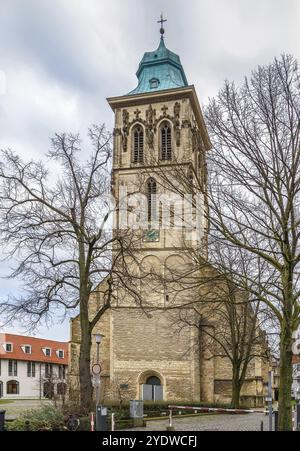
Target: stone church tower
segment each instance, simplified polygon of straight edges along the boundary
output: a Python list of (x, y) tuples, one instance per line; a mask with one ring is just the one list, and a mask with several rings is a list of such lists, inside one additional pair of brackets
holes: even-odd
[[(159, 46), (156, 51), (145, 53), (137, 72), (138, 86), (127, 95), (107, 99), (115, 115), (112, 188), (115, 196), (120, 202), (120, 189), (126, 187), (127, 193), (143, 192), (147, 200), (147, 220), (151, 223), (140, 236), (132, 265), (133, 271), (166, 275), (173, 270), (180, 272), (186, 267), (188, 254), (198, 248), (206, 258), (206, 238), (207, 228), (203, 214), (198, 232), (191, 240), (184, 228), (161, 228), (159, 219), (155, 227), (152, 223), (153, 194), (168, 194), (168, 188), (163, 181), (163, 176), (167, 181), (169, 168), (175, 168), (201, 180), (204, 194), (206, 187), (206, 155), (211, 146), (198, 99), (194, 86), (188, 84), (179, 56), (169, 50), (165, 45), (162, 28)], [(141, 276), (141, 290), (147, 311), (126, 298), (126, 292), (120, 290), (116, 295), (119, 301), (100, 321), (95, 331), (105, 336), (101, 344), (101, 361), (102, 365), (101, 386), (102, 400), (134, 399), (197, 402), (201, 401), (212, 402), (227, 399), (218, 395), (217, 382), (231, 379), (230, 367), (206, 358), (205, 343), (199, 346), (199, 331), (195, 328), (184, 327), (179, 334), (174, 331), (174, 316), (167, 307), (183, 301), (176, 294), (174, 276), (169, 285), (165, 283), (159, 288), (156, 281), (144, 284)], [(72, 323), (70, 350), (70, 382), (74, 389), (77, 383), (78, 367), (78, 344), (80, 340), (78, 317)], [(256, 383), (254, 376), (251, 380), (252, 394), (257, 395)], [(95, 294), (91, 302), (91, 312), (99, 301)], [(120, 226), (120, 212), (115, 222)], [(93, 347), (92, 360), (97, 355)]]

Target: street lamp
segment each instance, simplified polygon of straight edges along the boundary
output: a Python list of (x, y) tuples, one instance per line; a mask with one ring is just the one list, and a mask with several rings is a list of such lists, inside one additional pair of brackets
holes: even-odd
[[(95, 340), (97, 347), (97, 356), (96, 363), (99, 369), (100, 359), (100, 346), (101, 342), (103, 337), (104, 339), (104, 335), (100, 334), (94, 334)], [(100, 371), (98, 372), (97, 370), (97, 377), (99, 377), (98, 384), (97, 382), (95, 386), (96, 402), (96, 406), (99, 405), (100, 399)]]
[(105, 336), (101, 334), (94, 334), (96, 343), (98, 345), (100, 345), (102, 338), (106, 337)]

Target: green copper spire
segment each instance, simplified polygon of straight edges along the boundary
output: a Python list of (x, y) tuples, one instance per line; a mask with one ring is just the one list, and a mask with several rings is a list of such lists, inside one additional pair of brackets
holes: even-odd
[(159, 23), (161, 23), (161, 30), (160, 28), (161, 37), (159, 46), (157, 50), (152, 52), (146, 52), (140, 64), (136, 74), (139, 81), (137, 88), (130, 92), (128, 95), (159, 91), (187, 86), (188, 84), (179, 56), (167, 49), (164, 40), (164, 31), (163, 24), (165, 21), (162, 15)]

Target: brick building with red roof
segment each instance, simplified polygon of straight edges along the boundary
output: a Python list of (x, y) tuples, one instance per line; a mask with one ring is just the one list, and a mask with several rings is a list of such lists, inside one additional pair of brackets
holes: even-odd
[(0, 333), (0, 397), (9, 398), (51, 398), (55, 396), (65, 396), (67, 389), (68, 349), (68, 343), (25, 336), (10, 334)]

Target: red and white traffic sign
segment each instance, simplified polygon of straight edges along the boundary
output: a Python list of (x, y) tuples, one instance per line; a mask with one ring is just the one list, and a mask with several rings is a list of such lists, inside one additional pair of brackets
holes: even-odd
[(94, 364), (92, 367), (92, 372), (94, 376), (96, 376), (100, 375), (101, 371), (101, 365), (99, 364)]

